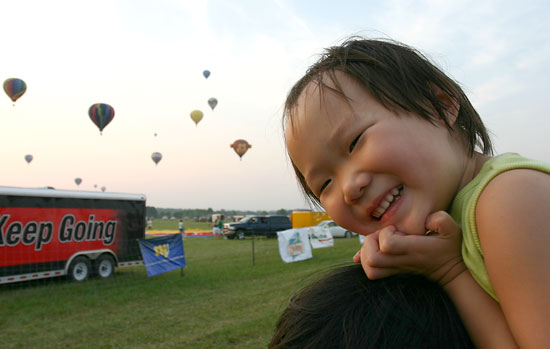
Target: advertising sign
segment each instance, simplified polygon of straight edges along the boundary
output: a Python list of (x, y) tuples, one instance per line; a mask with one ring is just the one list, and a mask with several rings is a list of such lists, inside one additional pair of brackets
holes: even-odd
[(308, 228), (301, 228), (297, 229), (293, 229), (277, 232), (278, 237), (279, 249), (282, 260), (286, 263), (294, 262), (312, 258), (312, 251), (309, 238)]
[(329, 229), (325, 227), (310, 227), (306, 229), (308, 229), (312, 248), (319, 248), (330, 247), (334, 246), (334, 239)]

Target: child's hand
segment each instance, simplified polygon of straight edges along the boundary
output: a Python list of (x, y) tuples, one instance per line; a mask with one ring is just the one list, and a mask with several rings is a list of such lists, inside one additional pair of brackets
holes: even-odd
[(407, 235), (396, 230), (394, 226), (389, 226), (365, 237), (363, 247), (353, 258), (355, 262), (361, 263), (369, 279), (377, 279), (400, 273), (410, 273), (421, 274), (444, 285), (451, 281), (462, 272), (466, 270), (461, 255), (461, 232), (459, 227), (445, 211), (440, 211), (430, 215), (426, 221), (426, 229), (432, 232), (428, 236), (418, 235)]

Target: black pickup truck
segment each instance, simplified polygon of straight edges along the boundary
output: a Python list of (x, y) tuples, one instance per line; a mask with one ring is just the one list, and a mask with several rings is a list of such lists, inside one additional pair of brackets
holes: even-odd
[(292, 228), (291, 222), (288, 216), (279, 216), (271, 215), (269, 216), (247, 216), (237, 222), (224, 224), (224, 230), (223, 234), (229, 239), (243, 239), (247, 236), (251, 236), (253, 235), (257, 236), (276, 237), (278, 231), (288, 230)]

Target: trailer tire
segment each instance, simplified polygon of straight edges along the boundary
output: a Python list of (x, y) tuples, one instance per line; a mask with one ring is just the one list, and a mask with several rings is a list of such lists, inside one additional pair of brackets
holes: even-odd
[(81, 256), (77, 256), (71, 263), (69, 270), (69, 277), (73, 280), (79, 282), (85, 281), (90, 275), (91, 269), (91, 265), (90, 261), (87, 257)]
[(111, 277), (114, 273), (115, 267), (115, 262), (114, 258), (110, 255), (108, 254), (102, 254), (95, 262), (95, 274), (100, 278), (107, 278)]

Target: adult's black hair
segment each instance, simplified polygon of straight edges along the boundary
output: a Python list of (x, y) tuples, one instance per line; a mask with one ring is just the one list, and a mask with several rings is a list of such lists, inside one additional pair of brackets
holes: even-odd
[(400, 275), (378, 280), (368, 280), (360, 264), (336, 268), (320, 279), (306, 286), (293, 297), (277, 322), (275, 331), (268, 348), (474, 348), (473, 344), (451, 300), (439, 285), (419, 275)]

